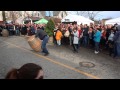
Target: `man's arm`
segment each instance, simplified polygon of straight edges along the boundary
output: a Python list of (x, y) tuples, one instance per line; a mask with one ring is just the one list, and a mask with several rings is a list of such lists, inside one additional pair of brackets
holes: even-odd
[(38, 37), (39, 35), (39, 31), (37, 29), (37, 34), (36, 32), (35, 37)]

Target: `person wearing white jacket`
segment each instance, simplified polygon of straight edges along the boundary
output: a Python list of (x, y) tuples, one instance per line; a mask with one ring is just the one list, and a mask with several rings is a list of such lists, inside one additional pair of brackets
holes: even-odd
[(74, 28), (72, 35), (73, 33), (73, 46), (74, 52), (77, 52), (78, 54), (78, 49), (79, 37), (79, 32), (75, 29)]

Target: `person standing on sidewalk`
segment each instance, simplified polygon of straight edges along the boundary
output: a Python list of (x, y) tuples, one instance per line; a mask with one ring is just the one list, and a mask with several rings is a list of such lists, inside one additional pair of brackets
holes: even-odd
[(98, 54), (99, 52), (99, 45), (101, 38), (101, 33), (98, 29), (96, 25), (95, 27), (95, 32), (94, 36), (95, 48), (95, 54)]
[(39, 28), (41, 27), (38, 27), (37, 32), (35, 36), (36, 37), (38, 37), (41, 41), (42, 39), (42, 46), (41, 44), (42, 52), (45, 53), (44, 56), (47, 56), (49, 53), (47, 49), (46, 44), (48, 43), (49, 37), (45, 31), (41, 29)]

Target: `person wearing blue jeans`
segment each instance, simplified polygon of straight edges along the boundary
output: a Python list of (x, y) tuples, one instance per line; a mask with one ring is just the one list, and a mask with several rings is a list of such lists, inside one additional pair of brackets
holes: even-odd
[(42, 47), (42, 52), (45, 53), (44, 56), (47, 56), (49, 53), (46, 46), (48, 42), (49, 38), (49, 37), (46, 32), (38, 27), (37, 33), (36, 33), (35, 37), (39, 37), (40, 40), (44, 40), (42, 42), (41, 49)]
[(94, 39), (95, 45), (95, 54), (98, 54), (99, 52), (99, 45), (101, 38), (101, 33), (97, 28), (96, 26), (95, 29)]
[(95, 42), (95, 50), (96, 52), (95, 53), (99, 52), (99, 42)]
[(88, 36), (83, 36), (83, 44), (86, 48), (88, 44)]
[(48, 50), (47, 50), (46, 46), (47, 42), (48, 44), (49, 36), (45, 36), (42, 42), (42, 46), (41, 46), (43, 54), (44, 53), (49, 54)]
[(89, 30), (87, 25), (84, 25), (83, 32), (83, 46), (86, 47), (88, 46), (88, 41), (89, 37), (88, 39), (89, 34), (88, 36), (88, 30)]
[(16, 29), (16, 36), (19, 35), (20, 35), (19, 29)]

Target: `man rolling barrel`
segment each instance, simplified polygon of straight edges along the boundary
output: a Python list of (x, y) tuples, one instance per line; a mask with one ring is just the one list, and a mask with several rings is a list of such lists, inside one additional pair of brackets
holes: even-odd
[(39, 37), (40, 40), (44, 40), (42, 42), (41, 49), (42, 47), (42, 53), (45, 53), (44, 56), (47, 56), (49, 53), (47, 49), (46, 44), (48, 43), (49, 37), (45, 31), (41, 29), (39, 28), (41, 27), (38, 27), (37, 32), (35, 36), (35, 37)]

